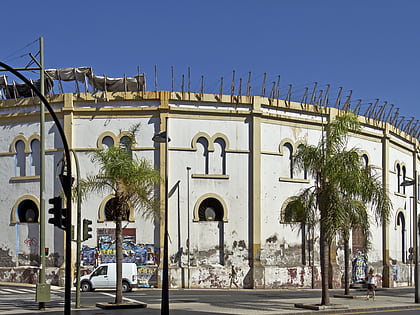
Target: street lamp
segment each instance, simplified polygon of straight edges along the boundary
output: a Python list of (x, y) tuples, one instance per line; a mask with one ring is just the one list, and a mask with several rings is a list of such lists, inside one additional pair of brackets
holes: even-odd
[(413, 180), (404, 180), (399, 186), (414, 186), (414, 194), (413, 192), (414, 197), (413, 214), (412, 212), (413, 220), (413, 231), (412, 229), (413, 237), (413, 248), (414, 270), (414, 275), (415, 297), (415, 303), (420, 303), (419, 285), (418, 272), (418, 239), (417, 237), (418, 229), (417, 208), (418, 196), (417, 173), (415, 170)]
[(45, 97), (33, 84), (33, 83), (15, 69), (0, 61), (0, 66), (12, 73), (19, 78), (39, 97), (41, 101), (46, 107), (55, 123), (63, 144), (67, 166), (67, 175), (63, 178), (62, 187), (66, 197), (67, 220), (65, 242), (66, 247), (65, 252), (65, 293), (64, 297), (65, 301), (64, 308), (64, 314), (68, 315), (71, 314), (71, 271), (71, 217), (72, 211), (71, 188), (72, 179), (71, 181), (72, 167), (69, 146), (62, 125), (50, 104)]
[[(161, 314), (169, 315), (169, 275), (168, 252), (168, 143), (170, 140), (165, 130), (153, 136), (152, 141), (159, 143), (165, 143), (165, 198), (164, 221), (164, 239), (163, 260), (162, 291), (161, 310)], [(166, 130), (168, 125), (166, 119)]]

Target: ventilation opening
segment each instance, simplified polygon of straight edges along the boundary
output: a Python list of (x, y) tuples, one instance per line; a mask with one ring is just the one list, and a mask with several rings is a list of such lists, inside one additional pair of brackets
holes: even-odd
[(223, 216), (224, 212), (222, 204), (217, 199), (213, 198), (207, 198), (200, 204), (199, 211), (199, 220), (202, 221), (223, 221)]

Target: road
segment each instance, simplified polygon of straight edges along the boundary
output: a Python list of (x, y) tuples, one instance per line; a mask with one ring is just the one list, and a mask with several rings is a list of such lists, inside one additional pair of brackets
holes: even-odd
[[(218, 290), (214, 289), (204, 290), (181, 290), (170, 290), (170, 304), (171, 314), (176, 315), (181, 314), (185, 315), (194, 314), (206, 315), (213, 314), (289, 314), (310, 314), (315, 312), (307, 309), (299, 309), (294, 306), (296, 302), (314, 304), (320, 302), (320, 290), (238, 290), (234, 289), (228, 290)], [(374, 314), (420, 314), (420, 306), (412, 303), (413, 291), (412, 287), (405, 289), (395, 289), (379, 290), (376, 301), (366, 301), (362, 298), (364, 291), (354, 293), (360, 295), (360, 299), (354, 300), (332, 298), (333, 303), (348, 305), (348, 309), (344, 310), (347, 314), (359, 314), (363, 313)], [(95, 306), (97, 302), (105, 303), (114, 301), (114, 290), (109, 290), (81, 293), (81, 309), (77, 311), (74, 307), (75, 291), (72, 292), (72, 314), (122, 314), (160, 314), (161, 289), (136, 289), (123, 295), (126, 302), (140, 301), (148, 304), (147, 308), (122, 310), (103, 310)], [(35, 287), (0, 286), (0, 314), (46, 313), (51, 314), (62, 314), (64, 306), (64, 288), (52, 287), (51, 296), (51, 302), (46, 303), (46, 310), (42, 312), (38, 311), (38, 306), (35, 302)], [(383, 306), (401, 308), (387, 311), (379, 310)], [(331, 296), (337, 293), (342, 293), (342, 290), (331, 290)], [(315, 311), (316, 314), (323, 314), (328, 311)], [(339, 310), (335, 310), (335, 314), (342, 314)]]

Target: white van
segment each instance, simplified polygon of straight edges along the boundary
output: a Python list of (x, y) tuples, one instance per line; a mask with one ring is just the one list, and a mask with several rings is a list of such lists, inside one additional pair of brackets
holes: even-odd
[[(98, 266), (91, 274), (87, 275), (81, 277), (80, 282), (80, 287), (83, 292), (92, 291), (96, 289), (111, 289), (116, 288), (116, 263), (106, 263)], [(138, 287), (137, 276), (137, 265), (134, 263), (122, 263), (122, 291), (125, 292), (131, 291), (133, 287)]]

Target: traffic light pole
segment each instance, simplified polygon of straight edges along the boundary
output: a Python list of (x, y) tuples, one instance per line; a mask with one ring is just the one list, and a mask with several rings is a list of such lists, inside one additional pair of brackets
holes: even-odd
[(66, 225), (65, 254), (65, 297), (64, 314), (69, 315), (71, 314), (71, 287), (72, 283), (71, 268), (71, 217), (72, 213), (71, 186), (72, 181), (71, 176), (72, 172), (70, 151), (63, 128), (54, 111), (42, 93), (24, 76), (15, 69), (0, 61), (0, 66), (12, 73), (23, 81), (40, 99), (40, 101), (44, 103), (55, 123), (63, 143), (67, 166), (67, 176), (65, 176), (62, 183), (64, 192), (66, 197), (67, 221), (70, 223)]
[(75, 159), (76, 172), (77, 204), (76, 239), (77, 248), (76, 249), (76, 297), (75, 308), (80, 308), (80, 279), (81, 271), (80, 273), (81, 263), (81, 200), (80, 177), (80, 170), (78, 158), (76, 152), (72, 149), (69, 150), (73, 153), (74, 161)]

